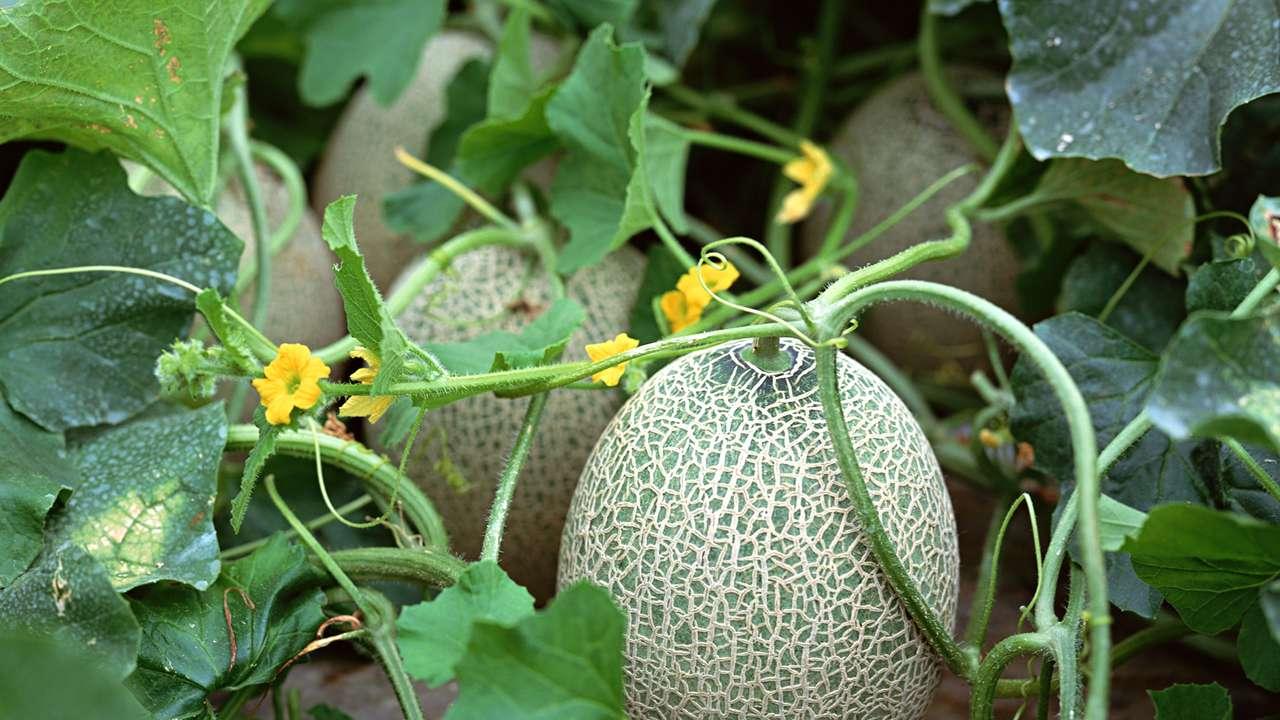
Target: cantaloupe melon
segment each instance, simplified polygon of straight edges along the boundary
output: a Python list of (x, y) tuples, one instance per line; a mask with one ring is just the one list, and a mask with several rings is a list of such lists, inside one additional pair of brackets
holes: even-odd
[[(859, 180), (860, 196), (857, 215), (845, 241), (851, 240), (879, 223), (942, 176), (963, 165), (980, 161), (969, 143), (931, 102), (922, 76), (910, 74), (894, 80), (863, 103), (842, 126), (826, 149), (853, 169)], [(968, 370), (983, 363), (986, 352), (977, 326), (943, 310), (920, 305), (899, 303), (873, 307), (859, 321), (859, 332), (901, 367), (926, 374), (951, 364)], [(1011, 311), (1017, 311), (1016, 277), (1020, 262), (999, 228), (974, 221), (971, 245), (961, 257), (922, 264), (899, 277), (945, 283), (974, 293)], [(849, 268), (859, 267), (891, 255), (920, 242), (948, 237), (950, 233), (945, 210), (971, 192), (982, 175), (976, 172), (953, 182), (928, 202), (845, 262)], [(810, 256), (820, 247), (830, 221), (830, 208), (826, 208), (805, 225), (802, 242)], [(957, 69), (948, 72), (952, 85), (962, 88), (969, 84), (999, 81), (997, 76), (973, 70)], [(1002, 103), (983, 107), (980, 118), (999, 132), (1008, 122), (1008, 109)]]
[(402, 146), (414, 154), (422, 153), (431, 132), (446, 118), (445, 98), (449, 82), (469, 60), (489, 58), (490, 48), (481, 37), (462, 32), (442, 32), (426, 44), (416, 74), (399, 98), (387, 108), (377, 102), (368, 88), (359, 89), (348, 103), (331, 134), (313, 180), (312, 203), (317, 213), (342, 195), (359, 195), (354, 217), (355, 232), (371, 276), (380, 288), (385, 289), (421, 249), (409, 238), (393, 231), (383, 222), (383, 198), (411, 184), (415, 175), (394, 158), (394, 148)]
[[(553, 594), (562, 521), (579, 475), (596, 439), (624, 400), (619, 391), (559, 389), (550, 396), (510, 509), (500, 562), (510, 575), (543, 601)], [(469, 558), (478, 558), (497, 480), (522, 423), (528, 400), (482, 395), (429, 412), (406, 471), (431, 498), (443, 516), (455, 551)], [(490, 247), (460, 256), (446, 275), (430, 284), (398, 320), (414, 342), (453, 342), (495, 330), (519, 331), (550, 303), (547, 282), (535, 259), (510, 248)], [(626, 329), (643, 273), (644, 256), (627, 245), (597, 265), (578, 272), (567, 284), (568, 294), (585, 308), (588, 318), (566, 347), (565, 360), (586, 360), (584, 345), (613, 337)], [(470, 485), (461, 492), (450, 484), (441, 462), (447, 457)]]
[[(789, 369), (767, 373), (741, 357), (749, 342), (733, 343), (681, 357), (652, 377), (622, 408), (599, 439), (584, 470), (567, 517), (561, 551), (559, 587), (585, 579), (607, 588), (628, 616), (626, 662), (627, 701), (632, 720), (702, 720), (706, 718), (909, 719), (921, 717), (938, 682), (940, 662), (891, 589), (861, 532), (825, 426), (811, 349), (785, 338), (780, 347), (792, 357)], [(843, 405), (862, 472), (889, 536), (929, 604), (949, 625), (953, 623), (958, 591), (958, 559), (955, 520), (939, 467), (922, 430), (900, 400), (874, 374), (843, 355), (837, 364)]]

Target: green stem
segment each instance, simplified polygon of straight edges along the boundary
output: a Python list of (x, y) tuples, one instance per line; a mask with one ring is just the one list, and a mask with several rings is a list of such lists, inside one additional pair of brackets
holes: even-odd
[(1221, 441), (1237, 458), (1246, 468), (1250, 474), (1261, 487), (1276, 500), (1280, 503), (1280, 487), (1258, 463), (1239, 441), (1233, 438), (1225, 438)]
[(508, 512), (522, 467), (527, 458), (549, 395), (548, 391), (532, 396), (522, 424), (506, 465), (498, 482), (485, 533), (481, 555), (481, 560), (497, 561), (500, 553), (503, 534)]
[(927, 0), (921, 13), (921, 23), (918, 41), (919, 61), (923, 78), (933, 104), (945, 115), (952, 124), (970, 143), (982, 158), (988, 162), (994, 161), (998, 152), (997, 145), (968, 110), (961, 99), (947, 83), (944, 74), (937, 41), (937, 17), (930, 10)]
[(845, 318), (855, 315), (867, 306), (881, 301), (910, 300), (947, 308), (973, 318), (995, 330), (1039, 368), (1057, 397), (1069, 426), (1076, 477), (1077, 490), (1067, 503), (1046, 553), (1035, 606), (1036, 627), (1043, 632), (1057, 623), (1054, 604), (1061, 569), (1078, 515), (1078, 538), (1086, 574), (1091, 627), (1093, 681), (1089, 689), (1087, 718), (1105, 718), (1109, 676), (1110, 621), (1105, 565), (1101, 545), (1098, 514), (1099, 476), (1096, 470), (1097, 456), (1096, 439), (1087, 406), (1072, 378), (1052, 351), (1030, 330), (1010, 314), (993, 304), (964, 291), (938, 284), (914, 281), (891, 281), (870, 286), (852, 293), (831, 310), (827, 328), (841, 326)]
[(354, 583), (328, 552), (292, 511), (279, 494), (275, 486), (274, 476), (269, 474), (264, 479), (264, 485), (271, 500), (286, 521), (293, 529), (303, 544), (307, 546), (315, 558), (334, 580), (350, 597), (367, 618), (374, 618), (378, 617), (373, 608), (369, 607), (364, 596), (356, 587)]
[(796, 155), (794, 150), (740, 138), (716, 132), (704, 131), (682, 128), (681, 133), (686, 140), (694, 144), (720, 149), (782, 165), (794, 159)]
[[(730, 246), (725, 246), (722, 251), (729, 260), (739, 269), (742, 274), (756, 284), (765, 284), (773, 281), (773, 275), (770, 270), (757, 260), (738, 248)], [(722, 239), (727, 236), (697, 218), (690, 217), (688, 221), (689, 232), (693, 239), (701, 245), (705, 245)]]
[(679, 83), (674, 83), (659, 88), (669, 97), (687, 106), (705, 113), (710, 116), (719, 117), (756, 133), (779, 145), (797, 148), (803, 138), (792, 131), (760, 116), (740, 108), (730, 97), (719, 95), (705, 95), (701, 92)]
[[(270, 536), (242, 544), (220, 551), (219, 558), (224, 561), (230, 560), (248, 555), (269, 542)], [(365, 494), (337, 508), (337, 512), (342, 514), (349, 513), (364, 507), (373, 502), (372, 496)], [(335, 521), (334, 513), (326, 513), (305, 523), (306, 528), (314, 531)], [(283, 532), (287, 536), (293, 536), (294, 532), (290, 529)]]
[(975, 211), (972, 216), (981, 222), (994, 223), (1009, 221), (1053, 200), (1033, 192), (1002, 205), (991, 208), (982, 208)]
[(955, 642), (942, 620), (930, 606), (909, 575), (881, 522), (877, 510), (861, 474), (846, 422), (838, 385), (836, 348), (826, 343), (815, 350), (817, 365), (819, 393), (838, 461), (864, 536), (867, 540), (885, 576), (913, 620), (953, 673), (962, 678), (971, 678), (975, 669), (974, 662)]
[[(816, 48), (805, 56), (805, 83), (792, 129), (796, 136), (806, 138), (812, 135), (823, 105), (835, 50), (835, 44), (845, 0), (823, 0), (820, 11)], [(791, 238), (792, 224), (778, 222), (775, 215), (792, 187), (792, 181), (780, 173), (776, 178), (768, 206), (769, 215), (766, 221), (765, 244), (782, 267), (790, 267), (792, 255)]]
[(1036, 708), (1037, 714), (1037, 720), (1049, 720), (1052, 696), (1054, 671), (1054, 663), (1051, 657), (1044, 657), (1039, 676), (1039, 683)]
[(494, 224), (512, 231), (517, 230), (520, 225), (469, 187), (448, 173), (413, 156), (401, 147), (396, 147), (395, 152), (396, 159), (407, 168), (427, 178), (440, 184)]
[[(498, 391), (511, 395), (531, 395), (567, 385), (624, 362), (678, 355), (733, 340), (786, 335), (789, 329), (777, 322), (665, 338), (600, 361), (592, 362), (584, 361), (469, 375), (453, 376), (441, 381), (394, 383), (386, 394), (411, 396), (424, 399), (435, 405), (442, 405), (475, 395)], [(369, 395), (370, 385), (321, 381), (321, 390), (332, 396)]]
[(364, 547), (352, 549), (335, 551), (330, 554), (344, 572), (359, 582), (392, 581), (409, 583), (429, 588), (439, 588), (451, 586), (466, 568), (465, 562), (442, 551), (431, 549), (412, 549), (388, 547)]
[(373, 614), (366, 612), (366, 616), (377, 618), (364, 640), (364, 644), (374, 652), (390, 682), (395, 693), (405, 720), (424, 720), (418, 697), (411, 680), (404, 667), (396, 640), (395, 607), (385, 596), (373, 591), (364, 591), (365, 601), (375, 609)]
[(978, 573), (978, 584), (974, 593), (974, 602), (969, 621), (964, 634), (966, 649), (972, 654), (980, 653), (985, 640), (990, 618), (995, 602), (996, 581), (998, 576), (999, 560), (1003, 539), (1012, 515), (1013, 505), (1006, 499), (1000, 499), (997, 505), (993, 508), (986, 533)]
[[(416, 531), (423, 534), (428, 546), (441, 550), (448, 550), (448, 540), (442, 520), (430, 501), (412, 481), (399, 473), (393, 464), (356, 441), (345, 440), (324, 434), (313, 437), (311, 433), (294, 430), (284, 430), (277, 436), (276, 451), (279, 455), (309, 459), (314, 456), (314, 443), (318, 442), (322, 458), (325, 463), (346, 471), (363, 481), (367, 493), (387, 503), (398, 491), (399, 502), (406, 518)], [(226, 446), (226, 451), (249, 451), (258, 441), (258, 430), (255, 426), (246, 424), (229, 425)]]
[(1050, 647), (1049, 638), (1040, 633), (1024, 633), (1006, 637), (994, 646), (981, 663), (974, 677), (971, 695), (970, 716), (971, 720), (988, 720), (994, 717), (994, 702), (1001, 675), (1010, 662), (1019, 656), (1044, 654)]
[[(268, 245), (270, 254), (274, 257), (292, 239), (300, 224), (307, 206), (307, 192), (304, 180), (296, 164), (286, 154), (274, 147), (263, 142), (250, 140), (250, 149), (253, 159), (269, 166), (284, 183), (289, 200), (289, 205), (285, 216), (272, 233)], [(237, 297), (257, 276), (257, 262), (256, 257), (250, 257), (243, 265), (238, 275), (234, 293)]]
[[(445, 242), (428, 254), (423, 261), (414, 266), (386, 300), (388, 311), (394, 316), (398, 316), (406, 310), (426, 285), (462, 255), (480, 248), (493, 245), (512, 247), (530, 247), (530, 241), (520, 233), (506, 228), (484, 227), (463, 233)], [(348, 335), (314, 352), (314, 356), (327, 363), (336, 363), (346, 358), (358, 343), (352, 336)]]
[(819, 257), (832, 257), (836, 256), (844, 239), (851, 226), (858, 206), (859, 192), (857, 181), (852, 172), (845, 165), (841, 164), (841, 171), (837, 181), (837, 186), (841, 192), (841, 198), (834, 218), (827, 230), (819, 250)]

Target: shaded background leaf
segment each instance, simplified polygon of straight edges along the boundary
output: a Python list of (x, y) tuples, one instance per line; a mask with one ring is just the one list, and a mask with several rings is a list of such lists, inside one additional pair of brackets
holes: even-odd
[(0, 478), (0, 588), (5, 587), (27, 568), (40, 551), (46, 515), (61, 492), (79, 485), (79, 477), (75, 468), (67, 458), (62, 434), (46, 431), (13, 411), (0, 393)]

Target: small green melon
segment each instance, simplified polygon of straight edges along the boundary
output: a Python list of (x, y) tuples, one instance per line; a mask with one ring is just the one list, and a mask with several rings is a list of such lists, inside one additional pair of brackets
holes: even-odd
[[(963, 165), (980, 161), (969, 143), (932, 104), (922, 77), (914, 72), (892, 81), (859, 106), (831, 140), (827, 150), (847, 164), (858, 176), (860, 196), (857, 214), (845, 242), (869, 230), (945, 174)], [(895, 303), (872, 308), (859, 319), (859, 332), (903, 368), (918, 372), (931, 372), (948, 365), (970, 369), (983, 365), (987, 353), (976, 325), (940, 309), (915, 304)], [(974, 221), (971, 247), (960, 257), (922, 264), (899, 277), (945, 283), (972, 292), (1016, 313), (1017, 306), (1016, 280), (1020, 262), (998, 227)], [(859, 267), (890, 256), (922, 241), (947, 238), (951, 232), (945, 216), (946, 209), (969, 194), (980, 180), (980, 171), (955, 181), (927, 203), (847, 260), (848, 267)], [(811, 255), (819, 248), (831, 220), (828, 208), (804, 226), (802, 247)], [(948, 72), (956, 87), (1000, 81), (996, 76), (981, 71), (958, 69)], [(1002, 104), (987, 104), (981, 108), (980, 119), (998, 132), (1008, 123), (1008, 109)]]
[[(628, 616), (626, 677), (629, 713), (636, 720), (702, 720), (706, 718), (804, 718), (909, 720), (921, 717), (938, 683), (940, 662), (890, 587), (861, 532), (831, 445), (818, 395), (813, 352), (795, 340), (780, 343), (791, 358), (790, 368), (769, 373), (742, 359), (749, 342), (733, 343), (685, 356), (658, 372), (627, 402), (598, 440), (583, 472), (567, 518), (561, 548), (559, 587), (585, 579), (607, 588)], [(949, 627), (953, 622), (959, 586), (956, 522), (939, 467), (922, 430), (903, 404), (882, 381), (851, 358), (840, 356), (837, 367), (843, 403), (860, 466), (883, 523), (923, 596)]]
[[(559, 389), (551, 393), (510, 509), (500, 562), (510, 575), (543, 601), (554, 591), (558, 550), (563, 520), (580, 473), (595, 440), (624, 401), (619, 391)], [(431, 411), (410, 456), (407, 473), (431, 498), (443, 516), (455, 551), (469, 558), (478, 558), (495, 487), (525, 415), (528, 399), (503, 399), (487, 393)], [(488, 247), (458, 257), (446, 275), (436, 279), (399, 318), (400, 325), (415, 342), (454, 342), (495, 330), (518, 331), (536, 317), (551, 301), (548, 286), (536, 259), (509, 248)], [(626, 330), (643, 272), (643, 255), (626, 245), (596, 265), (578, 272), (567, 284), (568, 294), (586, 309), (586, 320), (566, 348), (565, 360), (586, 360), (585, 345), (611, 338)], [(457, 487), (460, 479), (466, 482), (464, 490)], [(378, 448), (397, 458), (391, 449)]]

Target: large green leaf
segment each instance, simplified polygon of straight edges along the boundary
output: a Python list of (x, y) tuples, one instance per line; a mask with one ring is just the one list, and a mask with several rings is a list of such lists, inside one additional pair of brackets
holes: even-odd
[[(1065, 365), (1089, 405), (1099, 447), (1104, 447), (1143, 407), (1155, 377), (1159, 357), (1091, 317), (1070, 312), (1036, 324), (1035, 331)], [(1162, 502), (1204, 502), (1203, 480), (1192, 456), (1195, 444), (1173, 442), (1161, 432), (1149, 432), (1114, 464), (1102, 481), (1103, 493), (1141, 512)], [(1051, 386), (1031, 364), (1019, 360), (1012, 376), (1017, 403), (1011, 415), (1013, 433), (1034, 447), (1037, 466), (1069, 486), (1074, 475), (1069, 429)], [(1119, 608), (1152, 618), (1162, 597), (1135, 576), (1124, 552), (1108, 554), (1108, 576), (1111, 601)]]
[(1118, 161), (1094, 161), (1076, 158), (1054, 159), (1031, 195), (1042, 203), (1069, 201), (1077, 203), (1094, 222), (1144, 256), (1151, 254), (1153, 264), (1175, 274), (1180, 263), (1190, 251), (1194, 236), (1194, 203), (1181, 178), (1156, 179), (1130, 170)]
[(157, 409), (124, 424), (95, 432), (77, 441), (70, 454), (84, 481), (50, 525), (50, 533), (57, 541), (82, 547), (105, 567), (114, 587), (120, 591), (161, 580), (172, 580), (203, 588), (215, 580), (219, 572), (218, 545), (212, 520), (218, 469), (227, 433), (225, 412), (220, 402), (195, 410)]
[(1203, 264), (1190, 276), (1185, 300), (1188, 313), (1203, 310), (1231, 311), (1243, 301), (1259, 280), (1257, 269), (1259, 264), (1251, 257), (1214, 260)]
[(1147, 412), (1156, 426), (1175, 438), (1227, 436), (1280, 451), (1280, 335), (1280, 312), (1270, 312), (1259, 316), (1234, 319), (1222, 313), (1201, 313), (1188, 320), (1171, 343), (1162, 360), (1159, 379), (1147, 404)]
[(397, 639), (406, 669), (412, 676), (436, 687), (453, 678), (455, 665), (466, 653), (473, 622), (481, 620), (510, 626), (533, 613), (533, 598), (524, 588), (514, 582), (492, 560), (471, 565), (460, 577), (457, 582), (430, 601), (404, 608), (397, 623)]
[(468, 181), (488, 192), (497, 193), (512, 182), (522, 170), (557, 149), (560, 144), (559, 139), (552, 133), (546, 117), (547, 104), (556, 92), (556, 86), (552, 86), (534, 95), (522, 112), (510, 117), (492, 117), (471, 127), (462, 137), (457, 156), (457, 166), (460, 174)]
[[(85, 273), (26, 278), (7, 283), (0, 294), (0, 383), (12, 407), (49, 430), (123, 421), (149, 404), (159, 392), (153, 369), (157, 358), (191, 322), (195, 298), (186, 290), (152, 278), (116, 273)], [(83, 265), (134, 266), (173, 275), (200, 287), (216, 287), (224, 296), (232, 288), (242, 244), (209, 213), (174, 198), (143, 198), (130, 193), (121, 165), (108, 154), (90, 155), (75, 150), (59, 154), (34, 151), (27, 153), (0, 207), (0, 277), (20, 272)]]
[(1280, 692), (1280, 642), (1272, 634), (1260, 602), (1251, 607), (1244, 616), (1237, 640), (1238, 655), (1246, 675), (1255, 683), (1273, 692)]
[(1280, 575), (1280, 526), (1269, 525), (1238, 514), (1213, 510), (1202, 506), (1173, 504), (1160, 506), (1150, 511), (1140, 533), (1125, 543), (1138, 576), (1164, 593), (1189, 627), (1200, 633), (1217, 634), (1239, 623), (1243, 615), (1256, 601), (1262, 588)]
[(1107, 309), (1112, 298), (1123, 290), (1120, 299), (1110, 309), (1104, 324), (1155, 353), (1161, 353), (1186, 316), (1182, 306), (1186, 291), (1184, 282), (1148, 264), (1133, 281), (1127, 283), (1129, 276), (1142, 260), (1130, 249), (1115, 243), (1099, 241), (1092, 243), (1085, 252), (1072, 261), (1063, 279), (1057, 306), (1059, 313), (1075, 311), (1098, 318)]
[(13, 411), (0, 392), (0, 469), (0, 588), (5, 587), (27, 568), (40, 551), (46, 515), (61, 492), (74, 488), (79, 482), (76, 470), (66, 456), (62, 434), (44, 430)]
[(651, 0), (645, 5), (651, 8), (659, 27), (664, 55), (677, 67), (682, 67), (697, 44), (703, 26), (713, 10), (717, 0)]
[(442, 24), (445, 9), (443, 0), (361, 0), (357, 2), (302, 0), (285, 0), (275, 12), (290, 24), (301, 29), (305, 37), (306, 51), (299, 79), (299, 93), (308, 104), (322, 106), (336, 102), (344, 97), (358, 78), (365, 76), (374, 98), (384, 106), (394, 102), (411, 81), (420, 61), (424, 45)]
[(547, 124), (571, 151), (558, 169), (552, 190), (552, 214), (569, 228), (570, 240), (560, 256), (559, 271), (566, 273), (597, 262), (638, 229), (628, 217), (629, 191), (637, 164), (631, 129), (633, 116), (642, 111), (646, 98), (643, 48), (635, 43), (615, 45), (611, 26), (598, 26), (580, 52), (572, 72), (560, 86), (546, 107)]
[(7, 632), (0, 635), (0, 704), (0, 720), (32, 720), (40, 718), (108, 718), (112, 720), (144, 720), (150, 717), (114, 675), (96, 664), (80, 649), (71, 644), (40, 636)]
[(509, 118), (522, 114), (529, 105), (538, 89), (539, 82), (531, 60), (531, 20), (529, 11), (524, 8), (514, 8), (506, 20), (496, 53), (486, 92), (487, 98), (488, 116), (492, 118)]
[(1216, 683), (1209, 684), (1177, 684), (1160, 691), (1148, 691), (1155, 707), (1155, 720), (1232, 720), (1233, 716), (1232, 704), (1226, 689)]
[(1159, 176), (1207, 174), (1219, 169), (1219, 130), (1230, 111), (1254, 98), (1280, 90), (1280, 56), (1275, 53), (1275, 30), (1280, 10), (1273, 2), (1208, 0), (1147, 3), (1088, 0), (1072, 3), (1053, 3), (1040, 0), (999, 0), (1015, 63), (1008, 81), (1008, 94), (1025, 141), (1037, 159), (1059, 156), (1120, 159), (1137, 171)]
[[(206, 696), (219, 689), (236, 689), (271, 682), (280, 667), (308, 643), (323, 620), (324, 593), (314, 588), (315, 577), (303, 550), (278, 535), (248, 557), (226, 565), (217, 582), (203, 592), (170, 583), (152, 586), (129, 601), (143, 630), (137, 670), (127, 679), (130, 689), (157, 718), (187, 718), (202, 715)], [(227, 613), (234, 636), (236, 653), (233, 666)]]
[(626, 716), (624, 707), (622, 661), (625, 619), (604, 590), (582, 582), (561, 592), (546, 610), (528, 617), (512, 628), (482, 621), (474, 623), (465, 656), (456, 665), (460, 694), (447, 716), (448, 720), (491, 720), (495, 718), (554, 718), (558, 720), (623, 720)]
[(92, 665), (119, 681), (133, 671), (139, 646), (139, 627), (128, 605), (112, 586), (109, 576), (99, 563), (82, 549), (74, 545), (46, 546), (36, 563), (0, 594), (0, 626), (9, 632), (22, 631), (54, 638), (83, 649), (92, 656)]
[(547, 0), (550, 7), (572, 19), (583, 27), (593, 28), (602, 23), (607, 23), (620, 27), (626, 26), (637, 9), (639, 0)]
[(472, 374), (488, 372), (492, 369), (503, 369), (534, 366), (558, 358), (565, 348), (572, 335), (585, 319), (585, 310), (572, 298), (560, 298), (518, 333), (494, 331), (466, 341), (447, 343), (428, 343), (423, 345), (454, 374)]
[(1273, 637), (1276, 641), (1280, 643), (1280, 580), (1276, 580), (1262, 590), (1260, 602), (1263, 613)]
[(21, 136), (59, 140), (91, 150), (105, 149), (149, 165), (192, 202), (208, 206), (216, 193), (220, 119), (227, 62), (236, 42), (270, 3), (266, 0), (122, 0), (118, 2), (22, 2), (0, 10), (0, 142)]

